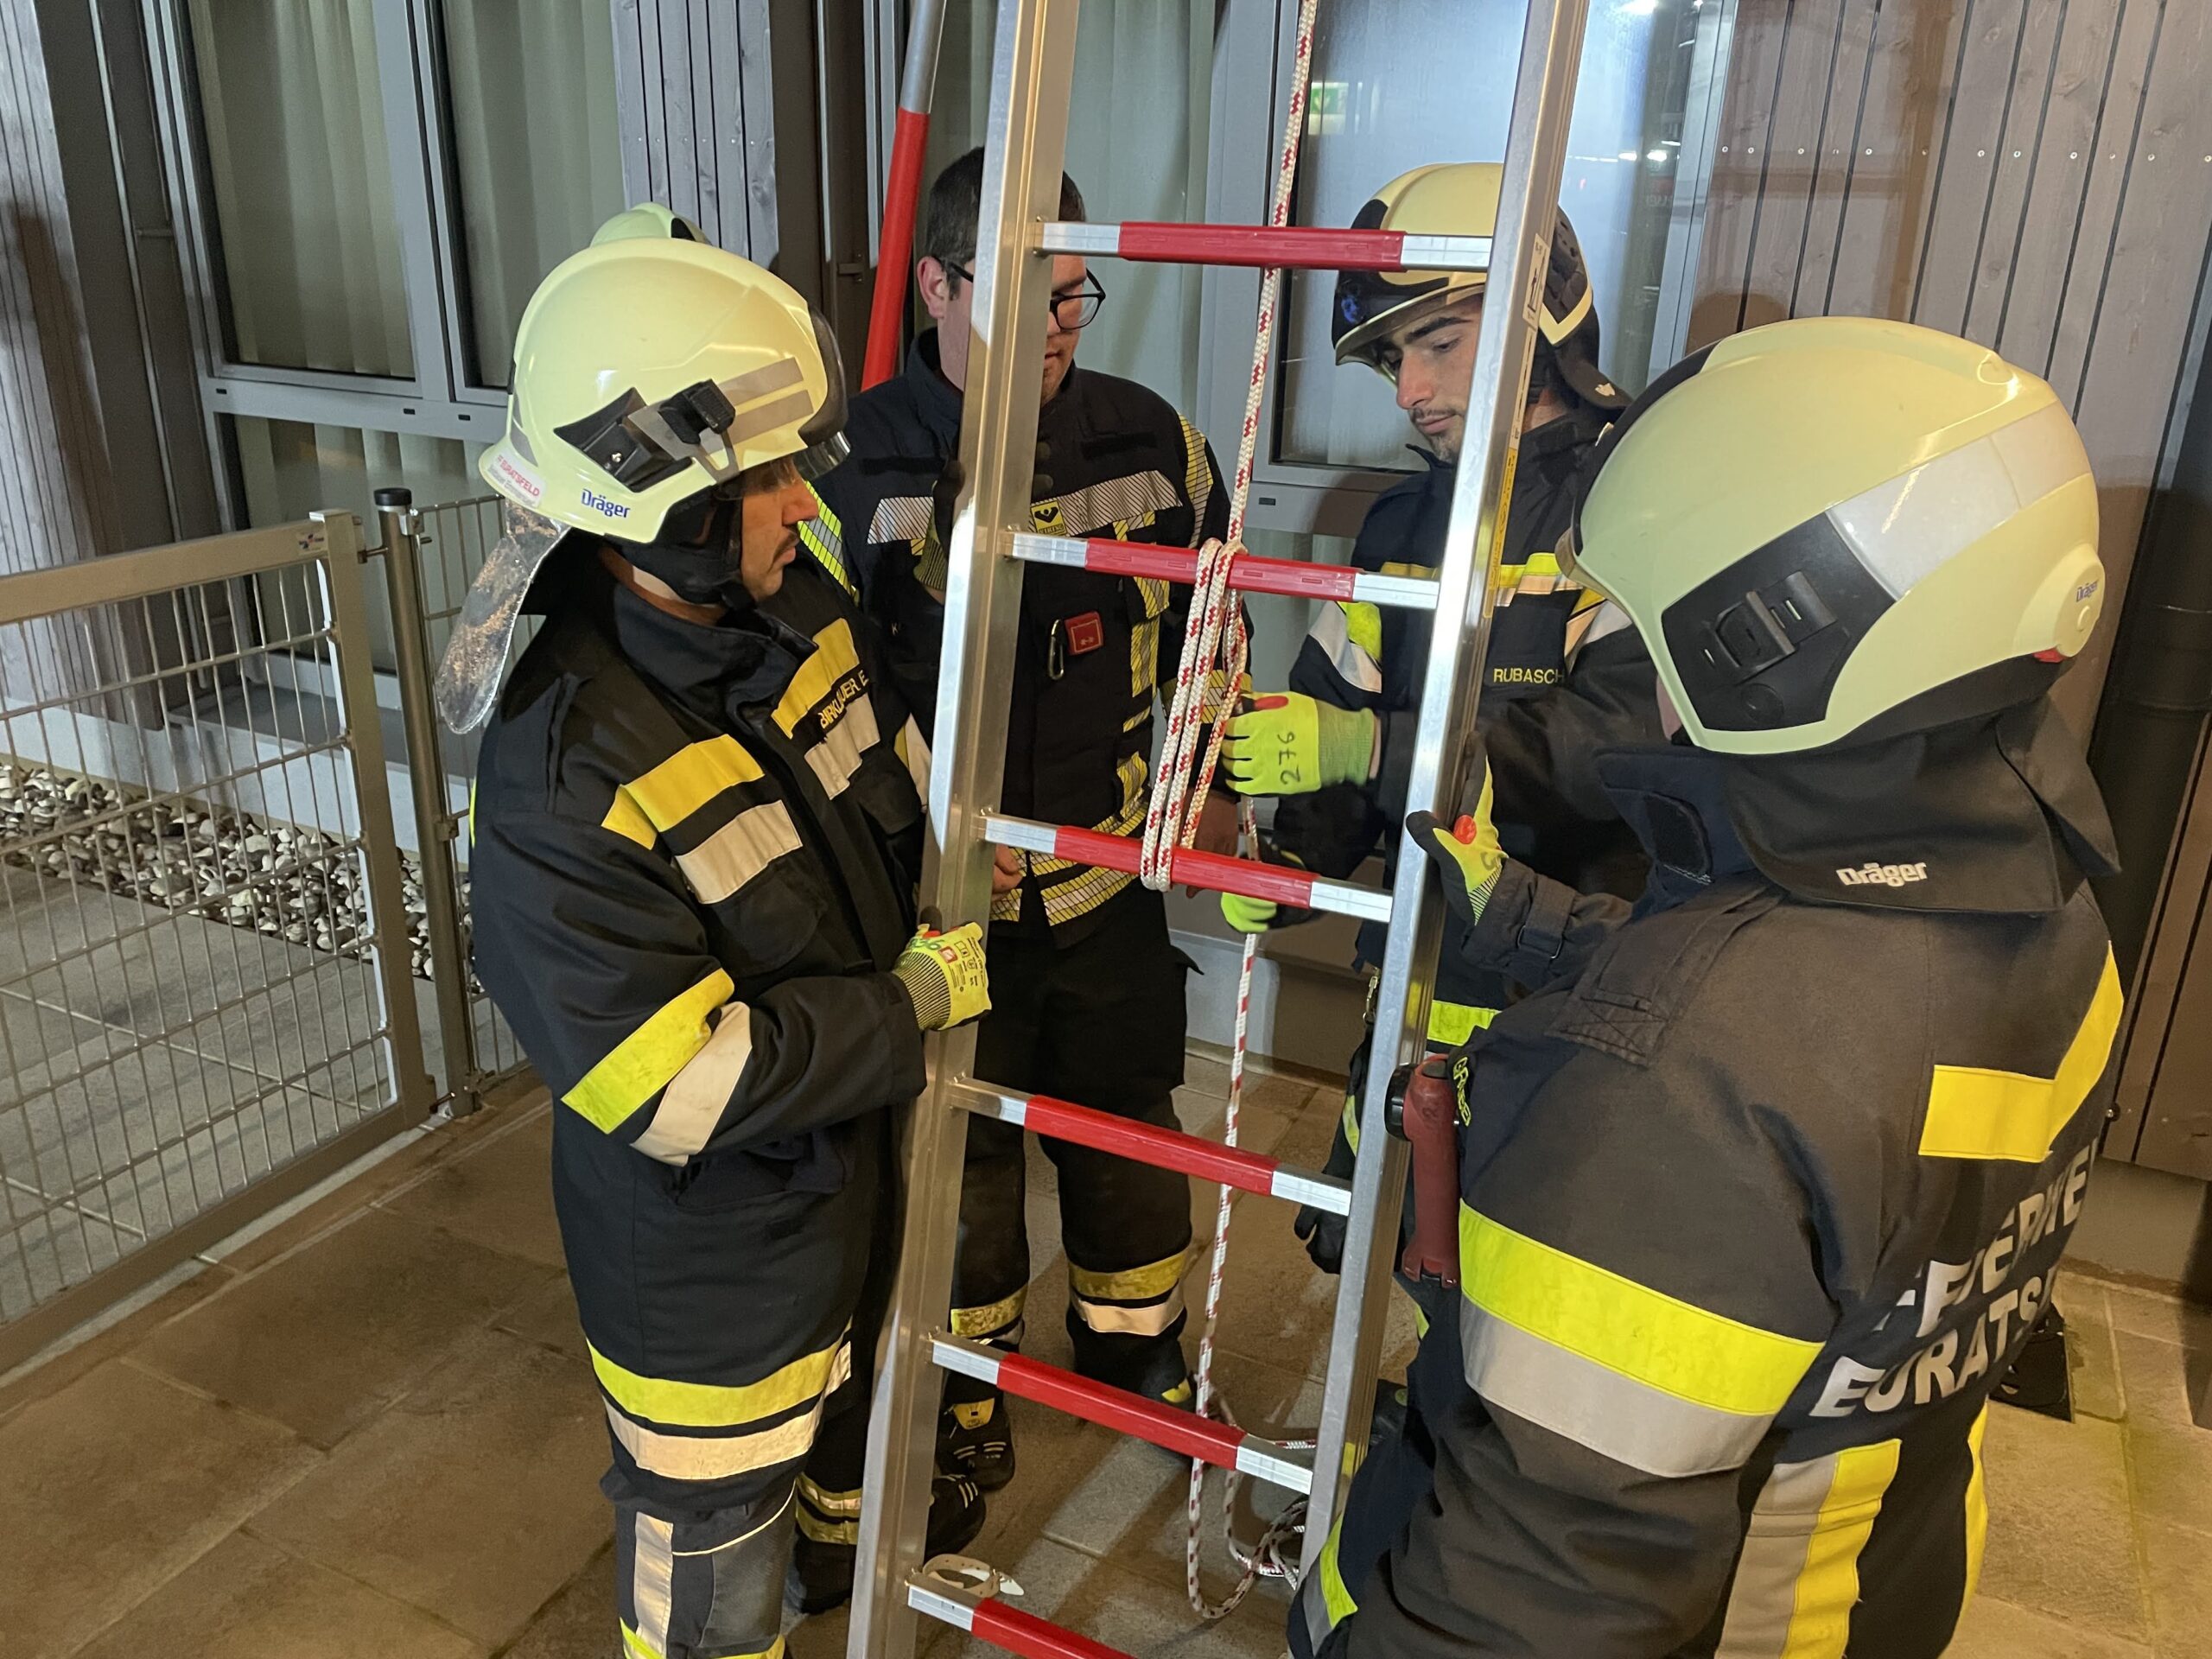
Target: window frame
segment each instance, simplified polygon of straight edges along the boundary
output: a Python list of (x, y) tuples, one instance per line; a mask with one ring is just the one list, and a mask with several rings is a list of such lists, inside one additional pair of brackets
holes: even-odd
[(442, 0), (373, 0), (371, 14), (414, 372), (407, 377), (373, 376), (243, 363), (231, 356), (227, 285), (194, 60), (188, 0), (143, 0), (151, 70), (175, 224), (178, 225), (202, 412), (212, 453), (226, 459), (216, 469), (216, 490), (226, 523), (245, 523), (231, 416), (315, 423), (483, 443), (495, 441), (503, 425), (507, 391), (475, 381), (465, 231), (460, 221), (457, 166), (449, 110)]

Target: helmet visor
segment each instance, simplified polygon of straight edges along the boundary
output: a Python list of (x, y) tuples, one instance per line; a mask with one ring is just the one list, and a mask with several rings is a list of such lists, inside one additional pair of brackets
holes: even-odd
[(462, 734), (480, 725), (492, 712), (524, 602), (538, 570), (569, 530), (564, 525), (505, 500), (501, 503), (502, 535), (467, 591), (434, 682), (434, 697), (440, 717), (450, 729)]

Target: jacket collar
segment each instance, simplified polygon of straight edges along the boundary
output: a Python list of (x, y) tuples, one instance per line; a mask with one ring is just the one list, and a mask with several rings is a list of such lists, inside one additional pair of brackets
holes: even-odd
[(1755, 873), (1796, 897), (1815, 902), (1931, 912), (2046, 913), (2063, 906), (2086, 875), (2107, 875), (2117, 868), (2109, 823), (2077, 743), (2046, 698), (1931, 731), (1803, 754), (1758, 758), (1717, 755), (1681, 745), (1611, 752), (1598, 758), (1601, 780), (1655, 861), (1646, 906), (1675, 904), (1728, 876)]
[(594, 606), (614, 646), (637, 671), (689, 712), (719, 727), (727, 723), (731, 710), (776, 702), (815, 645), (806, 636), (756, 607), (732, 611), (716, 624), (702, 625), (669, 616), (601, 573), (602, 583), (597, 596), (579, 594), (586, 604)]
[[(907, 353), (900, 378), (923, 421), (957, 449), (964, 394), (944, 377), (941, 366), (939, 331), (934, 327), (917, 336)], [(1049, 437), (1055, 427), (1080, 417), (1082, 400), (1078, 387), (1084, 372), (1079, 365), (1071, 364), (1058, 394), (1039, 410), (1039, 430)]]

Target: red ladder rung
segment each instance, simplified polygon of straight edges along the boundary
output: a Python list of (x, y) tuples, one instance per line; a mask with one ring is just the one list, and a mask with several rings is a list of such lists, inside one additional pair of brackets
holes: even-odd
[(1009, 1394), (1134, 1437), (1183, 1456), (1244, 1473), (1304, 1494), (1311, 1490), (1311, 1469), (1279, 1446), (1229, 1425), (983, 1344), (940, 1333), (932, 1338), (935, 1362), (942, 1368), (989, 1383)]
[(1131, 1656), (1067, 1628), (1014, 1607), (996, 1597), (985, 1597), (945, 1585), (939, 1580), (915, 1574), (907, 1580), (909, 1605), (917, 1611), (1027, 1659), (1131, 1659)]
[(1275, 226), (1137, 221), (1100, 223), (1053, 221), (1043, 226), (1039, 245), (1046, 252), (1118, 257), (1137, 262), (1297, 270), (1433, 270), (1487, 271), (1491, 261), (1491, 238), (1471, 236), (1419, 235), (1386, 230), (1353, 230), (1326, 226)]
[(961, 1084), (954, 1098), (965, 1109), (1027, 1128), (1036, 1133), (1190, 1176), (1344, 1215), (1350, 1213), (1349, 1183), (1284, 1164), (1274, 1158), (1174, 1129), (1142, 1122), (1050, 1096), (1007, 1093), (986, 1084)]
[[(1209, 891), (1230, 893), (1321, 912), (1388, 924), (1392, 906), (1391, 894), (1287, 867), (1182, 848), (1174, 850), (1171, 865), (1172, 881)], [(982, 838), (988, 842), (1053, 857), (1072, 863), (1138, 874), (1141, 860), (1141, 842), (1137, 838), (988, 813), (983, 818)]]
[[(1363, 571), (1350, 566), (1270, 558), (1240, 552), (1231, 562), (1230, 585), (1236, 589), (1324, 601), (1362, 601), (1408, 609), (1433, 610), (1438, 583), (1433, 579)], [(1108, 574), (1192, 584), (1198, 578), (1198, 556), (1194, 550), (1101, 538), (1074, 539), (1023, 532), (1013, 537), (1013, 556), (1027, 562), (1052, 563)]]

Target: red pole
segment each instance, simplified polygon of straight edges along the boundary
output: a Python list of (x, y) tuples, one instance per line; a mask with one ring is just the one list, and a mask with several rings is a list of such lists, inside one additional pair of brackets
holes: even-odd
[(888, 379), (896, 370), (903, 328), (906, 289), (944, 16), (942, 0), (916, 0), (911, 17), (892, 152), (888, 166), (868, 334), (863, 363), (862, 390)]

